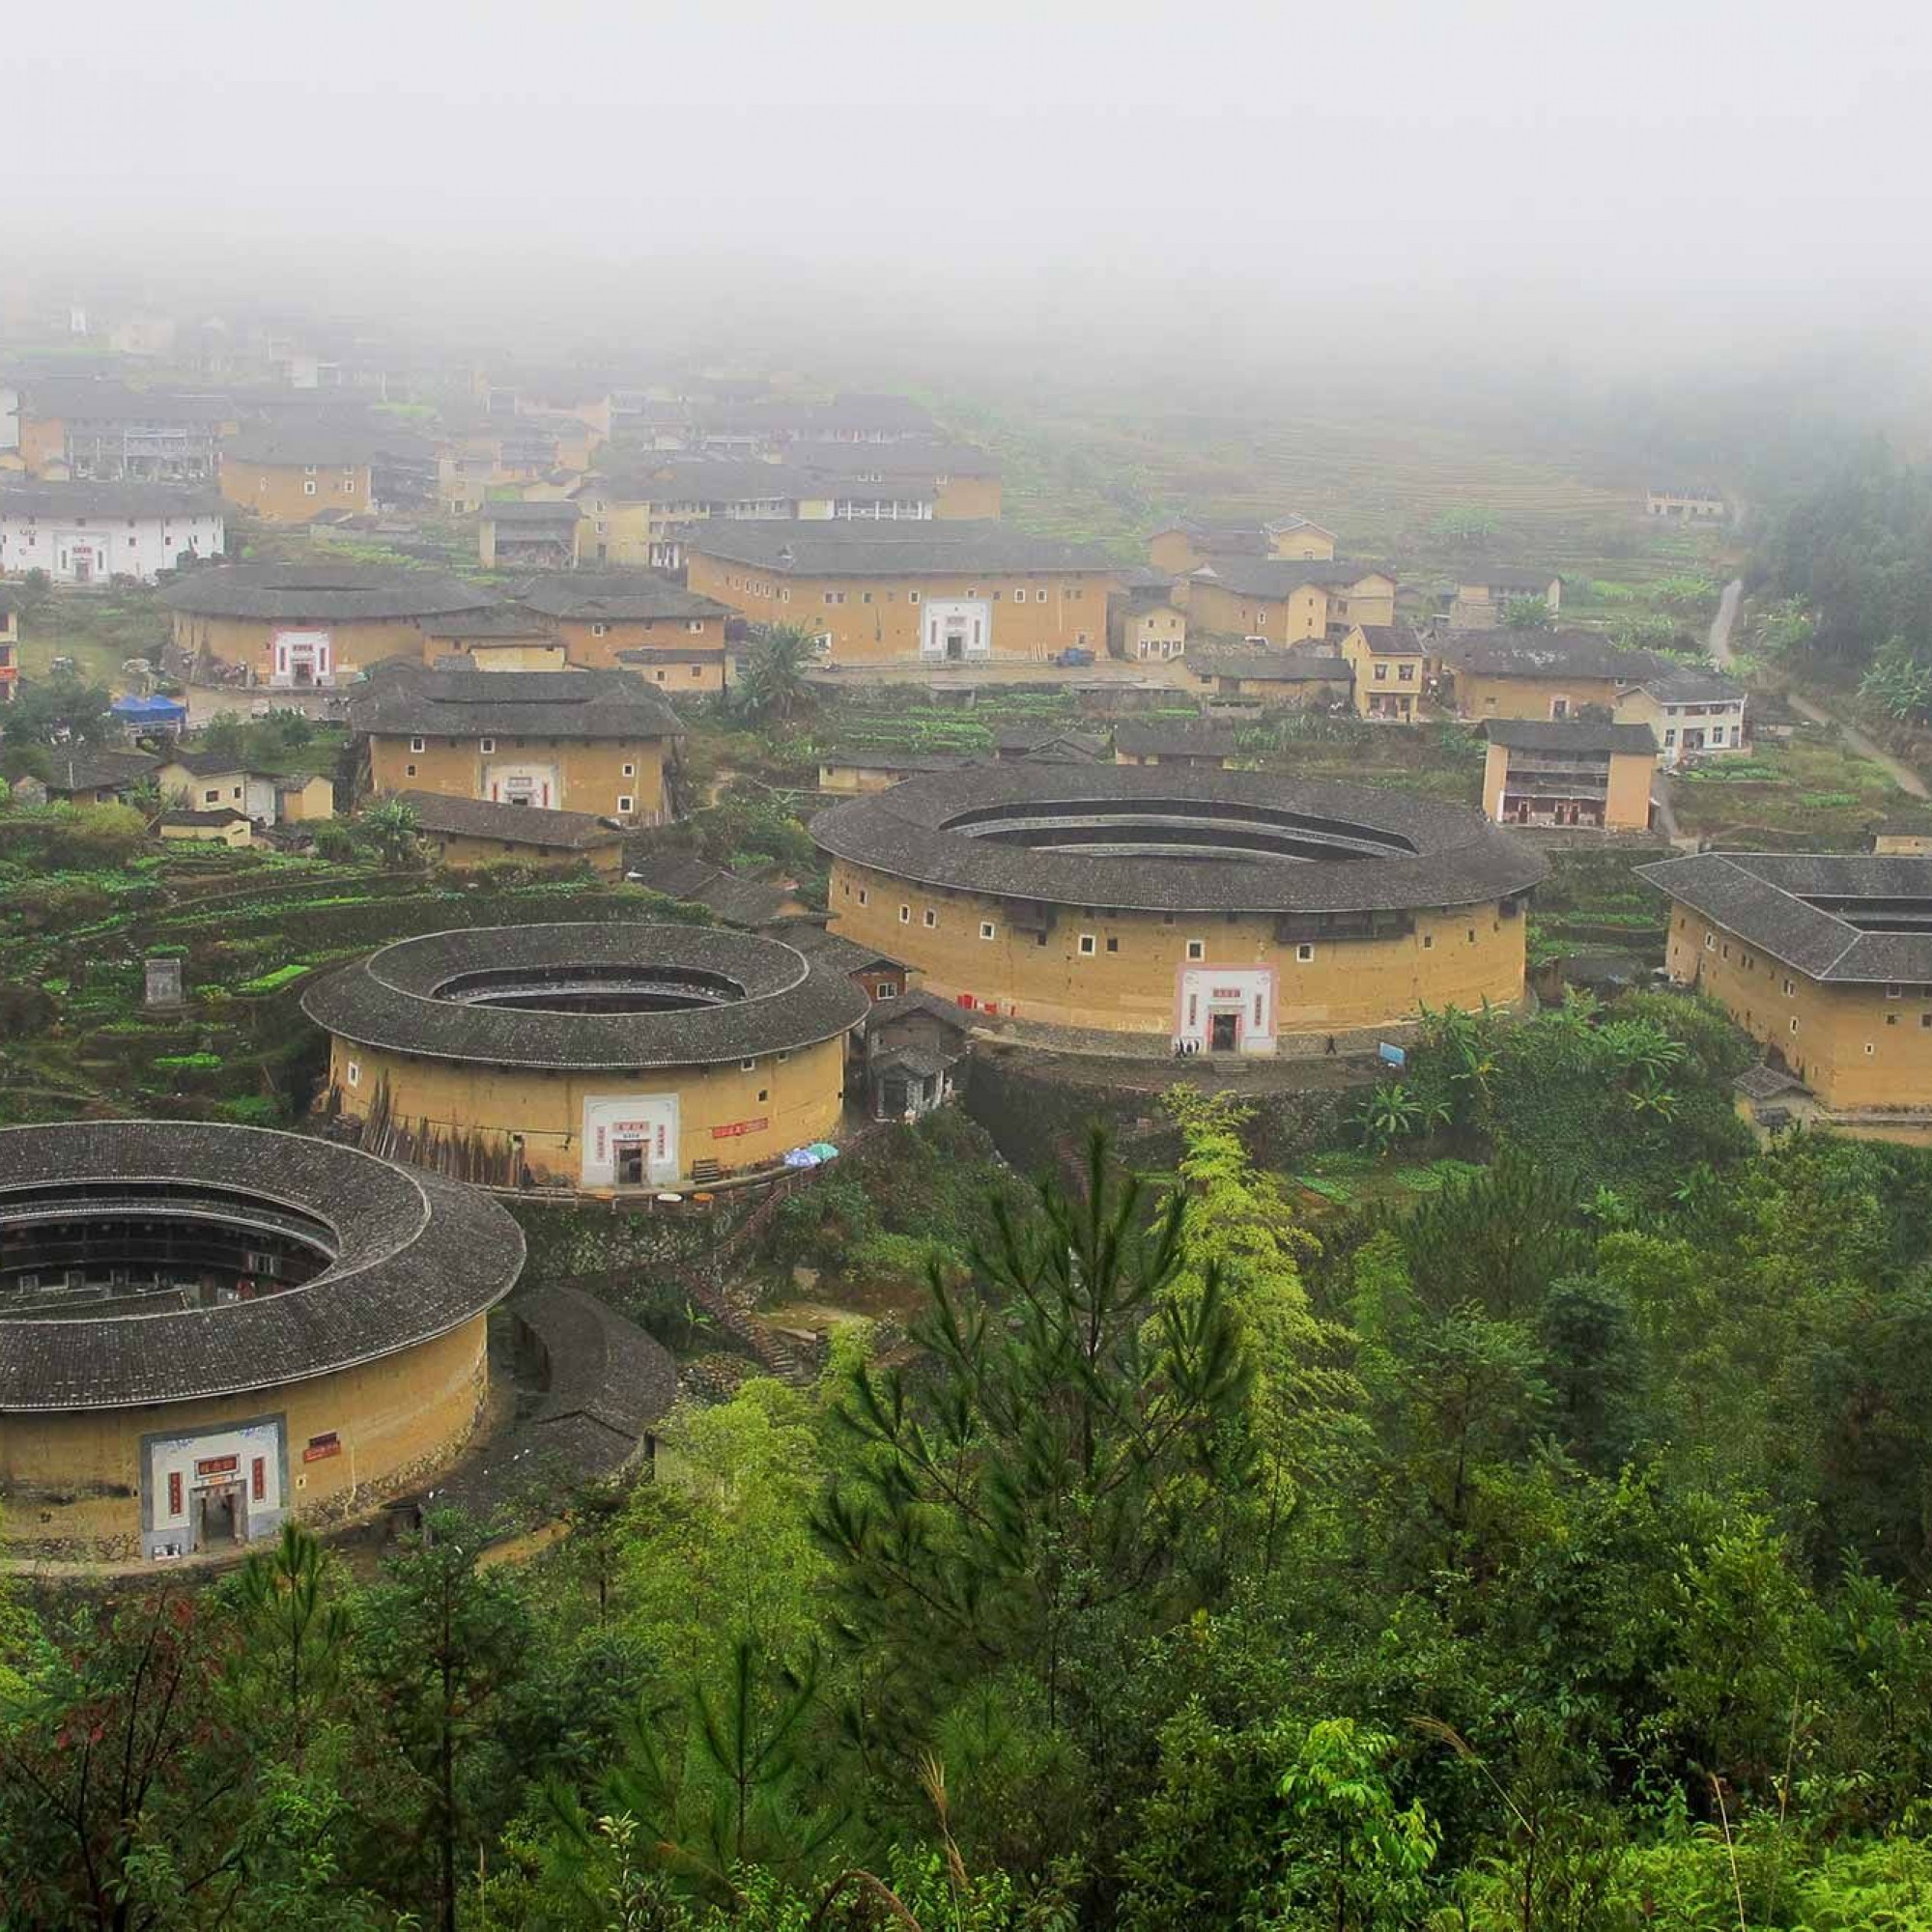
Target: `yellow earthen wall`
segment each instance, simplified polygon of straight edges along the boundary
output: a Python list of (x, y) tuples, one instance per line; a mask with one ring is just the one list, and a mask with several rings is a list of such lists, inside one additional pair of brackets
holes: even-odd
[[(1323, 638), (1328, 620), (1328, 595), (1320, 585), (1302, 585), (1281, 600), (1242, 596), (1204, 580), (1189, 579), (1183, 588), (1189, 634), (1195, 638), (1205, 633), (1233, 637), (1264, 637), (1273, 643), (1282, 645)], [(1158, 556), (1155, 563), (1168, 568)]]
[(996, 520), (1002, 515), (1002, 480), (989, 476), (950, 476), (937, 490), (934, 504), (935, 520)]
[(347, 682), (354, 671), (392, 658), (419, 658), (423, 653), (423, 639), (419, 621), (412, 618), (332, 620), (280, 620), (213, 616), (179, 611), (171, 612), (173, 642), (189, 651), (205, 651), (224, 663), (250, 667), (264, 682), (272, 670), (272, 637), (277, 630), (327, 630), (333, 641), (333, 673), (338, 684)]
[(1804, 977), (1728, 933), (1689, 907), (1673, 906), (1665, 965), (1674, 980), (1694, 983), (1719, 1001), (1743, 1030), (1777, 1053), (1826, 1107), (1849, 1110), (1894, 1107), (1932, 1108), (1932, 1007), (1925, 988), (1905, 984), (1896, 999), (1887, 998), (1885, 986), (1832, 986)]
[[(1172, 1037), (1179, 974), (1185, 966), (1276, 967), (1278, 1034), (1337, 1032), (1392, 1023), (1414, 1016), (1418, 1006), (1514, 1004), (1524, 986), (1524, 919), (1503, 917), (1494, 903), (1456, 912), (1419, 912), (1412, 934), (1381, 940), (1321, 940), (1309, 962), (1297, 961), (1295, 944), (1275, 941), (1273, 916), (1176, 915), (1171, 925), (1157, 913), (1098, 914), (1057, 908), (1044, 947), (1014, 925), (1006, 901), (913, 885), (837, 860), (831, 877), (832, 930), (905, 961), (921, 974), (923, 987), (949, 1000), (964, 993), (1025, 1020)], [(1080, 954), (1080, 935), (1094, 934), (1095, 953)], [(1188, 959), (1187, 942), (1204, 941), (1203, 960)], [(979, 937), (982, 921), (996, 927), (992, 941)], [(1121, 942), (1117, 953), (1105, 951), (1109, 937)]]
[[(663, 741), (559, 740), (497, 737), (493, 753), (483, 753), (480, 738), (425, 737), (423, 752), (413, 752), (408, 735), (371, 734), (371, 783), (378, 792), (416, 788), (455, 797), (486, 798), (485, 766), (521, 760), (557, 766), (561, 796), (550, 801), (550, 809), (655, 821), (665, 810)], [(619, 815), (618, 797), (633, 797), (633, 810)], [(622, 773), (628, 763), (634, 775)]]
[[(75, 1540), (99, 1545), (103, 1553), (138, 1554), (142, 1437), (212, 1432), (251, 1420), (282, 1416), (287, 1456), (285, 1497), (295, 1515), (347, 1516), (378, 1505), (448, 1463), (468, 1440), (481, 1412), (487, 1385), (486, 1317), (479, 1315), (443, 1336), (357, 1367), (294, 1384), (213, 1399), (101, 1411), (0, 1415), (0, 1544)], [(332, 1432), (341, 1439), (342, 1453), (305, 1463), (301, 1454), (309, 1441)]]
[[(526, 1160), (539, 1179), (576, 1186), (582, 1172), (583, 1104), (588, 1096), (674, 1094), (678, 1096), (679, 1157), (686, 1173), (695, 1159), (713, 1159), (728, 1170), (767, 1164), (794, 1147), (830, 1137), (839, 1125), (845, 1044), (840, 1037), (795, 1049), (781, 1062), (773, 1053), (757, 1057), (749, 1070), (736, 1062), (715, 1066), (555, 1072), (412, 1058), (333, 1038), (330, 1044), (329, 1083), (348, 1114), (360, 1117), (386, 1077), (392, 1117), (413, 1122), (426, 1118), (438, 1130), (524, 1135)], [(712, 1130), (763, 1119), (762, 1129), (720, 1136)], [(347, 1079), (352, 1061), (360, 1072), (355, 1087)]]
[(1560, 696), (1568, 700), (1568, 716), (1577, 717), (1584, 705), (1599, 705), (1608, 712), (1615, 708), (1618, 688), (1614, 680), (1603, 678), (1522, 678), (1454, 673), (1454, 701), (1458, 717), (1474, 722), (1489, 718), (1548, 721), (1552, 716), (1552, 701)]
[(619, 651), (662, 646), (669, 648), (715, 651), (722, 657), (725, 644), (724, 616), (686, 619), (682, 617), (608, 621), (600, 637), (586, 620), (563, 619), (555, 622), (555, 633), (563, 643), (568, 663), (579, 668), (607, 668), (617, 667)]
[[(269, 521), (297, 524), (309, 522), (326, 511), (344, 510), (362, 515), (374, 508), (370, 466), (318, 465), (314, 466), (251, 464), (224, 454), (220, 463), (220, 492), (225, 500)], [(313, 495), (305, 486), (314, 484)]]
[(1097, 653), (1105, 649), (1108, 598), (1117, 586), (1109, 572), (827, 578), (788, 576), (695, 553), (688, 558), (687, 586), (760, 623), (796, 624), (832, 637), (832, 658), (844, 663), (919, 663), (923, 607), (926, 601), (976, 598), (990, 602), (991, 646), (994, 658), (1047, 658), (1082, 640)]

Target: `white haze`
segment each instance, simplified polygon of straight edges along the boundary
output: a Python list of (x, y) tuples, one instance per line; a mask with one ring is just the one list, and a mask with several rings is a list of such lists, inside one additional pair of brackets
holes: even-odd
[(1927, 137), (1932, 12), (1917, 5), (1425, 0), (1124, 8), (1078, 5), (701, 6), (560, 0), (326, 0), (310, 5), (14, 3), (0, 38), (5, 180), (0, 295), (55, 264), (75, 287), (428, 323), (485, 342), (714, 341), (742, 347), (849, 342), (916, 368), (922, 342), (975, 342), (1066, 366), (1264, 365), (1286, 343), (1373, 362), (1752, 367), (1842, 329), (1898, 340), (1932, 311), (1932, 147)]

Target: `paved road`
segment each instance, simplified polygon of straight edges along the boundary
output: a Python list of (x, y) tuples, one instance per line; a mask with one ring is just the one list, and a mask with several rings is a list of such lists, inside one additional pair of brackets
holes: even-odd
[(1734, 578), (1723, 588), (1719, 609), (1708, 633), (1708, 646), (1711, 657), (1721, 666), (1728, 666), (1732, 661), (1730, 639), (1741, 600), (1744, 585), (1742, 578)]

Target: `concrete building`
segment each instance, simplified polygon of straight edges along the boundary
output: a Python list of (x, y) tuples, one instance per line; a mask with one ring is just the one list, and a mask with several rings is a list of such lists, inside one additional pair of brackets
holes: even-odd
[(422, 659), (426, 621), (501, 608), (493, 592), (435, 571), (364, 565), (321, 558), (301, 563), (238, 564), (195, 571), (159, 592), (159, 603), (171, 612), (173, 647), (185, 674), (197, 681), (288, 689), (329, 689), (392, 659)]
[(302, 1008), (331, 1037), (327, 1109), (360, 1123), (366, 1145), (386, 1146), (391, 1125), (406, 1130), (414, 1158), (594, 1192), (701, 1184), (737, 1170), (775, 1164), (787, 1150), (831, 1137), (841, 1120), (845, 1036), (865, 1017), (868, 1002), (844, 975), (778, 941), (696, 925), (601, 923), (461, 930), (401, 941), (307, 989)]
[(1543, 860), (1474, 813), (1387, 790), (1220, 770), (1088, 766), (1014, 761), (919, 780), (820, 811), (810, 829), (830, 859), (833, 930), (858, 944), (892, 948), (934, 993), (1059, 1044), (1243, 1054), (1372, 1052), (1379, 1039), (1403, 1037), (1422, 1006), (1515, 1005), (1524, 996), (1524, 900), (1545, 872)]
[(1847, 1131), (1924, 1142), (1932, 1139), (1932, 858), (1888, 856), (1709, 853), (1640, 867), (1637, 875), (1672, 900), (1665, 962), (1673, 981), (1710, 993), (1764, 1049), (1771, 1066), (1804, 1084), (1803, 1110)]
[(1498, 823), (1545, 827), (1592, 827), (1608, 831), (1644, 831), (1650, 824), (1650, 792), (1658, 749), (1648, 724), (1497, 720), (1484, 726), (1488, 742), (1483, 787), (1484, 812)]
[(1184, 655), (1187, 643), (1187, 621), (1174, 578), (1167, 572), (1138, 569), (1122, 573), (1122, 590), (1110, 601), (1108, 619), (1108, 645), (1110, 656), (1134, 663), (1168, 663)]
[(851, 522), (748, 523), (707, 526), (694, 538), (688, 568), (688, 587), (760, 624), (798, 624), (824, 638), (829, 661), (841, 665), (901, 664), (930, 667), (1015, 660), (1044, 661), (1068, 648), (1104, 648), (1109, 596), (1117, 589), (1118, 570), (1099, 547), (1034, 537), (1000, 524), (962, 521), (907, 524)]
[(138, 483), (45, 482), (0, 486), (0, 573), (18, 575), (40, 568), (55, 582), (84, 585), (121, 576), (151, 583), (158, 572), (220, 555), (226, 541), (221, 500), (211, 491), (185, 486)]
[(1525, 598), (1541, 601), (1553, 620), (1560, 614), (1561, 576), (1543, 570), (1485, 566), (1466, 573), (1450, 603), (1448, 621), (1452, 628), (1465, 630), (1494, 629), (1504, 623), (1511, 601)]
[(350, 703), (350, 727), (367, 751), (371, 787), (380, 792), (421, 790), (521, 807), (582, 812), (645, 825), (661, 823), (671, 810), (666, 775), (683, 726), (656, 690), (624, 670), (483, 672), (470, 668), (426, 670), (418, 664), (386, 665)]
[(1689, 523), (1718, 524), (1729, 520), (1730, 506), (1722, 492), (1710, 485), (1654, 487), (1646, 491), (1644, 509), (1648, 517)]
[(418, 837), (434, 850), (439, 864), (454, 870), (508, 864), (554, 869), (583, 869), (611, 878), (623, 869), (624, 829), (612, 821), (586, 813), (506, 804), (420, 790), (408, 790), (394, 795), (415, 814)]
[(1319, 640), (1349, 625), (1393, 626), (1396, 581), (1384, 572), (1358, 563), (1224, 556), (1195, 570), (1179, 581), (1190, 635), (1263, 641), (1277, 646)]
[(0, 414), (0, 448), (14, 451), (27, 476), (41, 480), (209, 484), (216, 478), (222, 437), (235, 426), (236, 406), (224, 396), (138, 389), (103, 377), (30, 377), (0, 392), (0, 412), (9, 394), (13, 399), (11, 414)]
[(1381, 721), (1415, 723), (1425, 690), (1427, 658), (1425, 647), (1410, 628), (1390, 623), (1353, 623), (1340, 641), (1340, 654), (1351, 670), (1353, 703), (1358, 716)]
[(1747, 723), (1747, 693), (1742, 683), (1727, 674), (1658, 659), (1619, 699), (1615, 710), (1618, 720), (1648, 724), (1658, 740), (1660, 760), (1668, 768), (1701, 757), (1748, 753)]
[(273, 1537), (289, 1518), (318, 1526), (365, 1515), (434, 1478), (468, 1442), (486, 1412), (488, 1311), (513, 1287), (524, 1259), (523, 1236), (507, 1212), (482, 1194), (315, 1139), (233, 1126), (128, 1120), (0, 1129), (0, 1538), (7, 1554), (114, 1562), (220, 1552)]
[(0, 704), (11, 701), (17, 692), (19, 672), (19, 596), (5, 585), (0, 583)]

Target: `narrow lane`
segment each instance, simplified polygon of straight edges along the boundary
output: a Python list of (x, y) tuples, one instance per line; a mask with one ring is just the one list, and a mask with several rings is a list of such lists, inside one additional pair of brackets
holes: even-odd
[(1730, 639), (1745, 585), (1740, 576), (1726, 583), (1721, 594), (1720, 603), (1708, 634), (1708, 647), (1711, 657), (1720, 666), (1729, 667), (1733, 656)]

